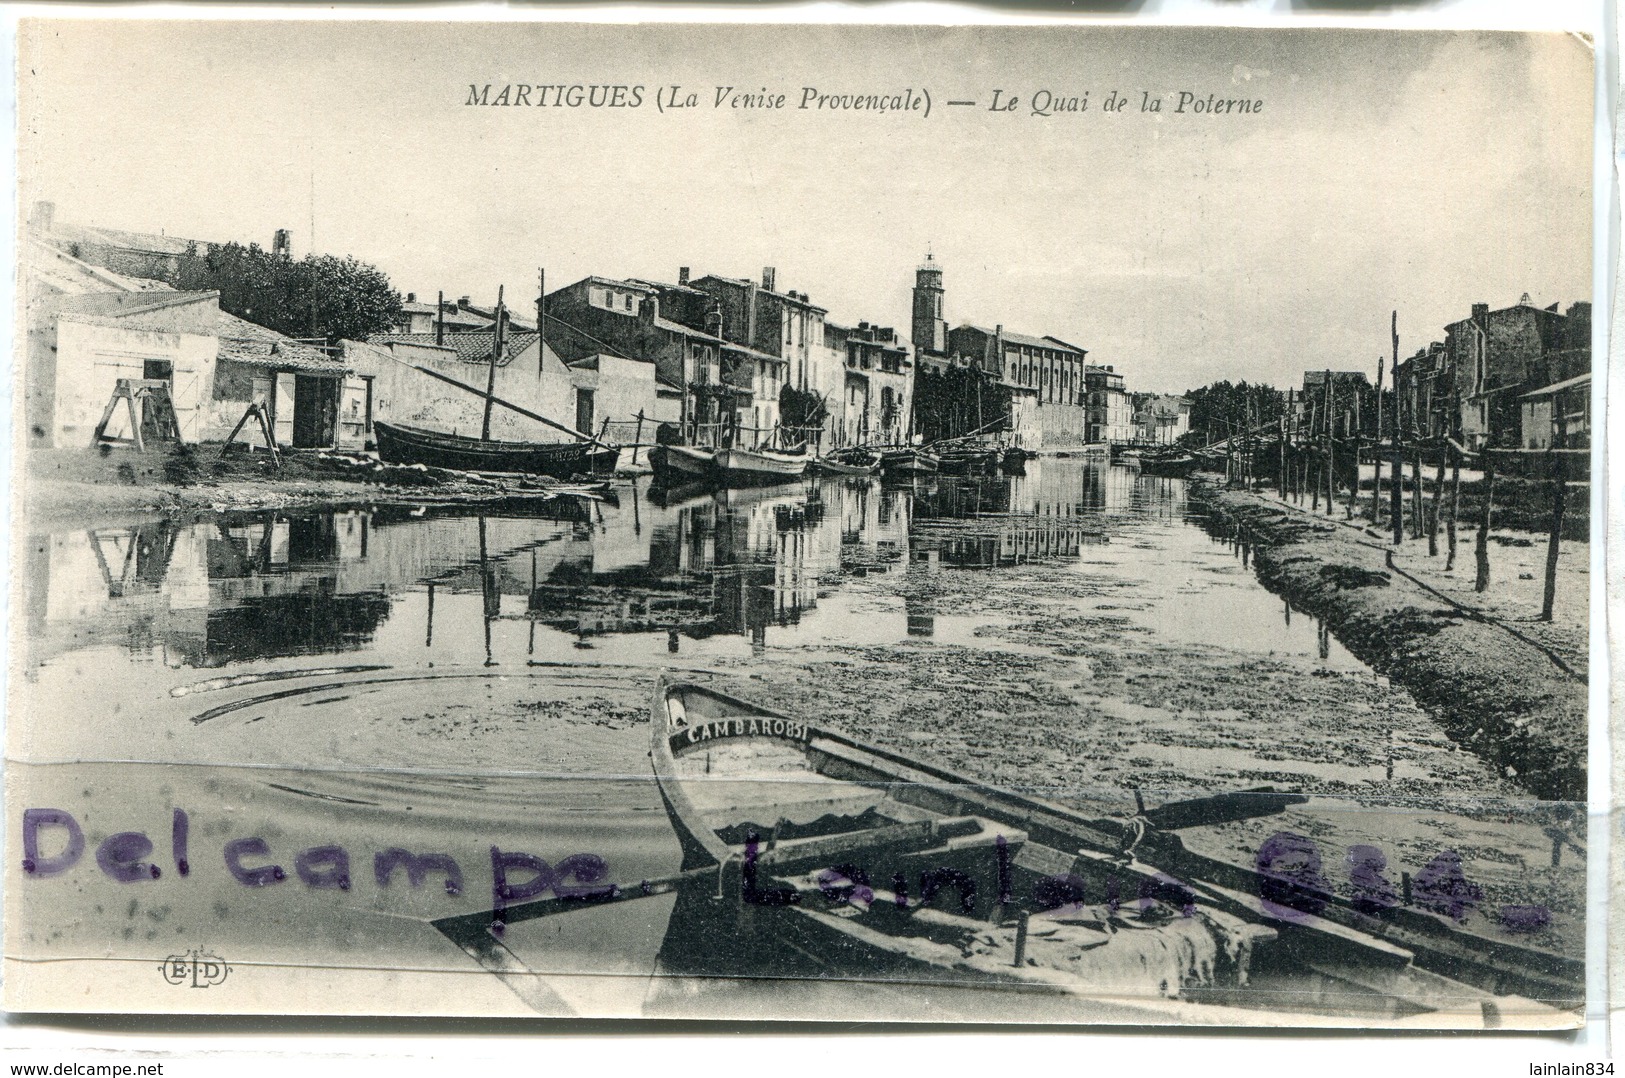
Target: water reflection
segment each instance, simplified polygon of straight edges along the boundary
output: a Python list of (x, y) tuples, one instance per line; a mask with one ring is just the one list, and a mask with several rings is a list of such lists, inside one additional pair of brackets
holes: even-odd
[[(681, 491), (653, 496), (644, 484), (622, 486), (610, 502), (566, 498), (525, 514), (398, 507), (328, 511), (223, 514), (198, 521), (153, 520), (127, 526), (35, 534), (29, 544), (22, 594), (32, 669), (60, 655), (90, 649), (116, 649), (137, 661), (196, 668), (361, 650), (383, 651), (394, 661), (444, 656), (448, 648), (484, 664), (568, 659), (559, 648), (599, 649), (612, 638), (648, 634), (651, 654), (681, 653), (687, 643), (732, 638), (757, 651), (785, 638), (833, 596), (872, 575), (968, 569), (990, 572), (1033, 563), (1077, 564), (1085, 550), (1106, 545), (1113, 522), (1185, 524), (1184, 481), (1153, 478), (1097, 460), (1032, 461), (1024, 475), (932, 479), (895, 487), (870, 481), (836, 480), (748, 491)], [(931, 637), (939, 633), (939, 612), (906, 589), (895, 636)], [(846, 611), (825, 633), (860, 632)], [(523, 657), (510, 642), (509, 623), (523, 634)]]

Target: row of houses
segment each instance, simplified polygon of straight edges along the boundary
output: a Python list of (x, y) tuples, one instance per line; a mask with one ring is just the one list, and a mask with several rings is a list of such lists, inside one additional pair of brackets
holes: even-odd
[[(943, 315), (942, 269), (929, 254), (917, 271), (911, 336), (876, 321), (840, 322), (802, 290), (780, 287), (773, 266), (752, 279), (677, 271), (675, 281), (591, 275), (514, 308), (408, 293), (390, 328), (363, 341), (300, 341), (222, 312), (217, 292), (176, 289), (182, 262), (212, 247), (203, 241), (65, 224), (42, 202), (27, 222), (29, 347), (24, 406), (34, 445), (88, 446), (120, 379), (166, 384), (183, 442), (224, 440), (254, 404), (267, 416), (280, 445), (364, 447), (378, 418), (467, 434), (484, 429), (484, 403), (446, 379), (483, 390), (489, 377), (496, 396), (581, 431), (624, 440), (660, 438), (700, 444), (812, 444), (822, 451), (846, 445), (907, 443), (919, 429), (914, 390), (921, 369), (968, 368), (1008, 392), (1008, 413), (978, 416), (981, 425), (1030, 446), (1172, 441), (1190, 408), (1177, 398), (1131, 397), (1116, 369), (1089, 362), (1087, 350), (1062, 339), (965, 324), (949, 329)], [(492, 438), (548, 440), (565, 436), (500, 407), (491, 414)], [(287, 232), (277, 232), (272, 251), (288, 254)]]
[(1427, 437), (1460, 436), (1470, 448), (1492, 447), (1543, 450), (1553, 446), (1584, 450), (1590, 447), (1591, 304), (1584, 301), (1538, 307), (1526, 292), (1515, 305), (1492, 311), (1487, 303), (1472, 304), (1470, 315), (1445, 327), (1445, 340), (1433, 342), (1398, 364), (1396, 383), (1401, 420), (1405, 431)]

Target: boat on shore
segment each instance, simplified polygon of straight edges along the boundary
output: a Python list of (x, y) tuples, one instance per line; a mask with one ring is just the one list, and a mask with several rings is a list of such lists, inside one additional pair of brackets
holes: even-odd
[(533, 474), (568, 480), (575, 475), (613, 472), (619, 453), (618, 449), (584, 441), (553, 443), (518, 442), (485, 440), (375, 420), (373, 426), (379, 458), (387, 463), (424, 466), (464, 471)]
[(1262, 788), (1140, 809), (1131, 819), (1095, 818), (1026, 794), (993, 787), (694, 684), (661, 679), (651, 708), (651, 757), (660, 794), (682, 849), (684, 877), (661, 956), (665, 972), (690, 976), (847, 977), (907, 984), (999, 987), (1088, 1002), (1109, 998), (1227, 1012), (1289, 1010), (1398, 1023), (1495, 1025), (1502, 1007), (1517, 1007), (1519, 1022), (1568, 1025), (1583, 997), (1584, 963), (1530, 946), (1461, 931), (1448, 917), (1398, 901), (1379, 909), (1331, 892), (1293, 856), (1235, 865), (1186, 849), (1176, 831), (1269, 815), (1309, 798)]

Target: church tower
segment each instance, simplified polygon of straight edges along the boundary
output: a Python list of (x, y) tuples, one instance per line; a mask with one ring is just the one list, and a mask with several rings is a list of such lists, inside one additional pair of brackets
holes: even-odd
[(945, 353), (947, 349), (947, 324), (943, 316), (944, 289), (942, 282), (942, 269), (929, 252), (923, 263), (917, 267), (916, 282), (913, 292), (912, 339), (916, 353)]

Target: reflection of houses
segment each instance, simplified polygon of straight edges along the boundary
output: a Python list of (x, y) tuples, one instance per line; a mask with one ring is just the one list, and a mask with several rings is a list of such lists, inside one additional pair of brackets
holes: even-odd
[(30, 544), (22, 604), (34, 661), (99, 643), (144, 655), (161, 648), (169, 664), (207, 667), (256, 659), (352, 650), (369, 640), (390, 609), (380, 581), (354, 572), (367, 558), (368, 530), (365, 514), (315, 514), (281, 518), (269, 517), (182, 525), (167, 520), (120, 528), (99, 528), (37, 536)]
[(910, 536), (910, 561), (916, 564), (985, 569), (1056, 560), (1076, 559), (1085, 543), (1102, 541), (1097, 530), (1083, 526), (1082, 509), (1074, 468), (1045, 469), (1042, 462), (1030, 462), (1026, 476), (1009, 479), (970, 480), (941, 486), (917, 497)]

